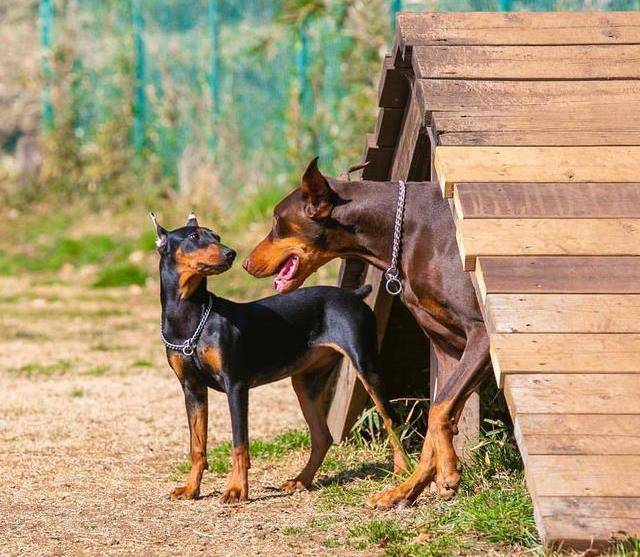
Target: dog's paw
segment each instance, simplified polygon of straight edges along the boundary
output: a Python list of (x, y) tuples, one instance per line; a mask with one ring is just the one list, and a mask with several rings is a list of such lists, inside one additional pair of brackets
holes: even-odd
[(170, 495), (170, 498), (172, 501), (177, 500), (193, 500), (198, 498), (199, 494), (199, 488), (195, 489), (189, 486), (181, 486), (173, 489)]
[(405, 508), (411, 506), (413, 503), (402, 490), (397, 488), (393, 489), (389, 489), (381, 492), (367, 499), (366, 505), (371, 508), (375, 508), (381, 510), (387, 510), (393, 508)]
[(286, 491), (284, 492), (292, 493), (296, 491), (302, 491), (309, 490), (310, 485), (300, 480), (300, 479), (295, 478), (285, 481), (281, 486), (281, 490)]
[(224, 492), (220, 499), (222, 503), (227, 504), (232, 504), (237, 503), (248, 500), (248, 493), (243, 489), (239, 487), (229, 486)]

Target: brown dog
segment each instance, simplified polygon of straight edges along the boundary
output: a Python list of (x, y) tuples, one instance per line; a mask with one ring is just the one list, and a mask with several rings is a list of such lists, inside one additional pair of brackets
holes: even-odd
[[(472, 283), (463, 269), (455, 237), (455, 228), (448, 204), (442, 197), (437, 184), (429, 182), (409, 182), (407, 188), (400, 270), (404, 285), (402, 299), (433, 344), (438, 360), (438, 389), (429, 411), (429, 425), (418, 466), (410, 477), (397, 487), (374, 496), (369, 503), (380, 508), (411, 504), (430, 482), (436, 480), (440, 495), (451, 496), (460, 482), (459, 464), (453, 445), (453, 437), (457, 432), (457, 422), (467, 399), (490, 373), (489, 341)], [(244, 261), (245, 270), (257, 277), (276, 275), (274, 286), (280, 294), (299, 288), (307, 277), (322, 265), (337, 257), (358, 257), (384, 271), (390, 266), (398, 188), (398, 183), (338, 180), (321, 175), (314, 158), (303, 176), (301, 186), (275, 206), (272, 230)]]

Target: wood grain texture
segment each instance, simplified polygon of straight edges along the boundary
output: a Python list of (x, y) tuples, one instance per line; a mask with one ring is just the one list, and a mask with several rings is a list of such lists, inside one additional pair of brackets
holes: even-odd
[(507, 401), (512, 412), (518, 414), (585, 414), (622, 415), (639, 413), (638, 402), (640, 395), (640, 374), (573, 374), (547, 373), (545, 374), (519, 374), (509, 375), (504, 378), (504, 388)]
[(640, 257), (629, 256), (596, 257), (586, 256), (533, 256), (529, 257), (478, 257), (475, 271), (482, 300), (486, 299), (487, 294), (499, 293), (584, 294), (640, 294)]
[(398, 16), (398, 42), (402, 49), (423, 45), (550, 45), (640, 43), (640, 19), (637, 12), (581, 12), (533, 13), (519, 12), (505, 13), (471, 12), (463, 13), (432, 12), (428, 13), (403, 13)]
[(412, 64), (418, 78), (463, 79), (560, 79), (564, 80), (585, 79), (640, 78), (640, 44), (602, 45), (589, 45), (569, 45), (540, 46), (518, 45), (496, 46), (477, 45), (473, 46), (417, 46), (412, 48)]
[(473, 182), (630, 182), (636, 183), (640, 174), (640, 147), (472, 147), (438, 146), (435, 152), (435, 166), (439, 182), (445, 197), (452, 197), (454, 183)]
[(640, 183), (463, 183), (454, 185), (453, 198), (458, 219), (488, 218), (640, 218)]
[(506, 112), (516, 109), (521, 111), (525, 109), (541, 112), (547, 111), (560, 112), (565, 109), (586, 112), (606, 110), (610, 106), (617, 110), (626, 105), (630, 114), (640, 106), (640, 80), (599, 80), (565, 81), (555, 80), (541, 81), (467, 80), (443, 79), (424, 79), (415, 81), (416, 92), (423, 108), (429, 112), (465, 111), (471, 114), (475, 112), (497, 111)]
[(632, 455), (530, 455), (528, 460), (527, 479), (533, 481), (536, 497), (562, 496), (577, 497), (585, 496), (594, 497), (632, 497), (636, 494), (640, 481), (640, 456)]
[(552, 517), (564, 515), (572, 517), (592, 517), (633, 518), (640, 519), (640, 497), (551, 497), (538, 497), (536, 503), (539, 514), (544, 517), (548, 516)]
[(491, 335), (491, 350), (499, 362), (502, 373), (581, 373), (587, 375), (591, 373), (613, 373), (624, 372), (638, 375), (640, 382), (640, 335), (611, 333), (603, 334), (586, 333), (570, 334), (555, 333), (545, 334), (534, 333), (518, 334), (498, 334)]
[(433, 113), (430, 120), (438, 133), (469, 132), (552, 132), (561, 130), (568, 132), (600, 132), (604, 134), (615, 131), (637, 132), (640, 128), (640, 115), (634, 111), (625, 103), (612, 103), (610, 98), (606, 98), (607, 102), (602, 104), (594, 103), (584, 103), (563, 107), (561, 110), (547, 107), (541, 112), (537, 106), (529, 107), (513, 106), (506, 109), (502, 107), (467, 110), (459, 110)]
[(544, 519), (543, 531), (541, 535), (548, 544), (561, 544), (565, 548), (569, 548), (596, 551), (600, 549), (604, 550), (613, 540), (624, 541), (627, 537), (636, 536), (640, 533), (640, 520), (633, 518), (602, 518), (595, 515), (578, 519), (572, 516), (555, 516)]
[(525, 436), (523, 441), (527, 455), (551, 454), (568, 455), (640, 455), (640, 432), (635, 436), (624, 436), (570, 435), (561, 434), (556, 435), (551, 432), (547, 432), (537, 435)]
[(474, 270), (477, 256), (580, 255), (614, 256), (631, 255), (640, 255), (640, 219), (467, 219), (456, 222), (456, 233), (459, 247), (465, 270)]
[(636, 294), (489, 294), (485, 300), (485, 311), (492, 331), (498, 333), (640, 333), (640, 295)]
[(564, 131), (560, 126), (558, 129), (545, 131), (501, 131), (455, 132), (438, 134), (439, 145), (448, 146), (554, 146), (560, 147), (573, 146), (632, 146), (640, 144), (640, 131), (612, 130), (606, 132), (580, 131)]
[(514, 420), (523, 436), (528, 436), (550, 434), (575, 436), (585, 435), (634, 437), (640, 435), (640, 408), (636, 414), (618, 415), (586, 414), (518, 414)]

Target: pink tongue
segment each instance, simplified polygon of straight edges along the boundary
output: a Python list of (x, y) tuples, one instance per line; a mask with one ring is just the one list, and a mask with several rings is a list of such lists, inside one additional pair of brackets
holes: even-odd
[(277, 276), (278, 279), (286, 280), (290, 279), (293, 274), (294, 270), (294, 257), (289, 257), (281, 269)]

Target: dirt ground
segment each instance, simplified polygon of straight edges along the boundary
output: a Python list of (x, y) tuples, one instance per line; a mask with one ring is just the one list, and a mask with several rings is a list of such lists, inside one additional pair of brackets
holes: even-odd
[[(0, 476), (3, 485), (0, 500), (0, 555), (204, 555), (219, 556), (272, 555), (354, 555), (362, 552), (348, 548), (325, 547), (322, 536), (290, 536), (285, 529), (310, 523), (316, 515), (315, 492), (286, 495), (276, 489), (282, 481), (294, 475), (304, 463), (307, 451), (298, 451), (276, 463), (255, 461), (250, 473), (251, 503), (231, 507), (222, 505), (217, 498), (226, 481), (223, 476), (205, 473), (200, 501), (170, 502), (167, 495), (180, 479), (173, 470), (183, 461), (188, 445), (188, 431), (180, 386), (166, 363), (158, 336), (159, 306), (154, 288), (99, 290), (69, 284), (42, 284), (28, 280), (1, 278), (0, 283)], [(288, 380), (251, 391), (250, 436), (266, 439), (304, 423)], [(209, 447), (231, 438), (225, 396), (210, 392)]]

